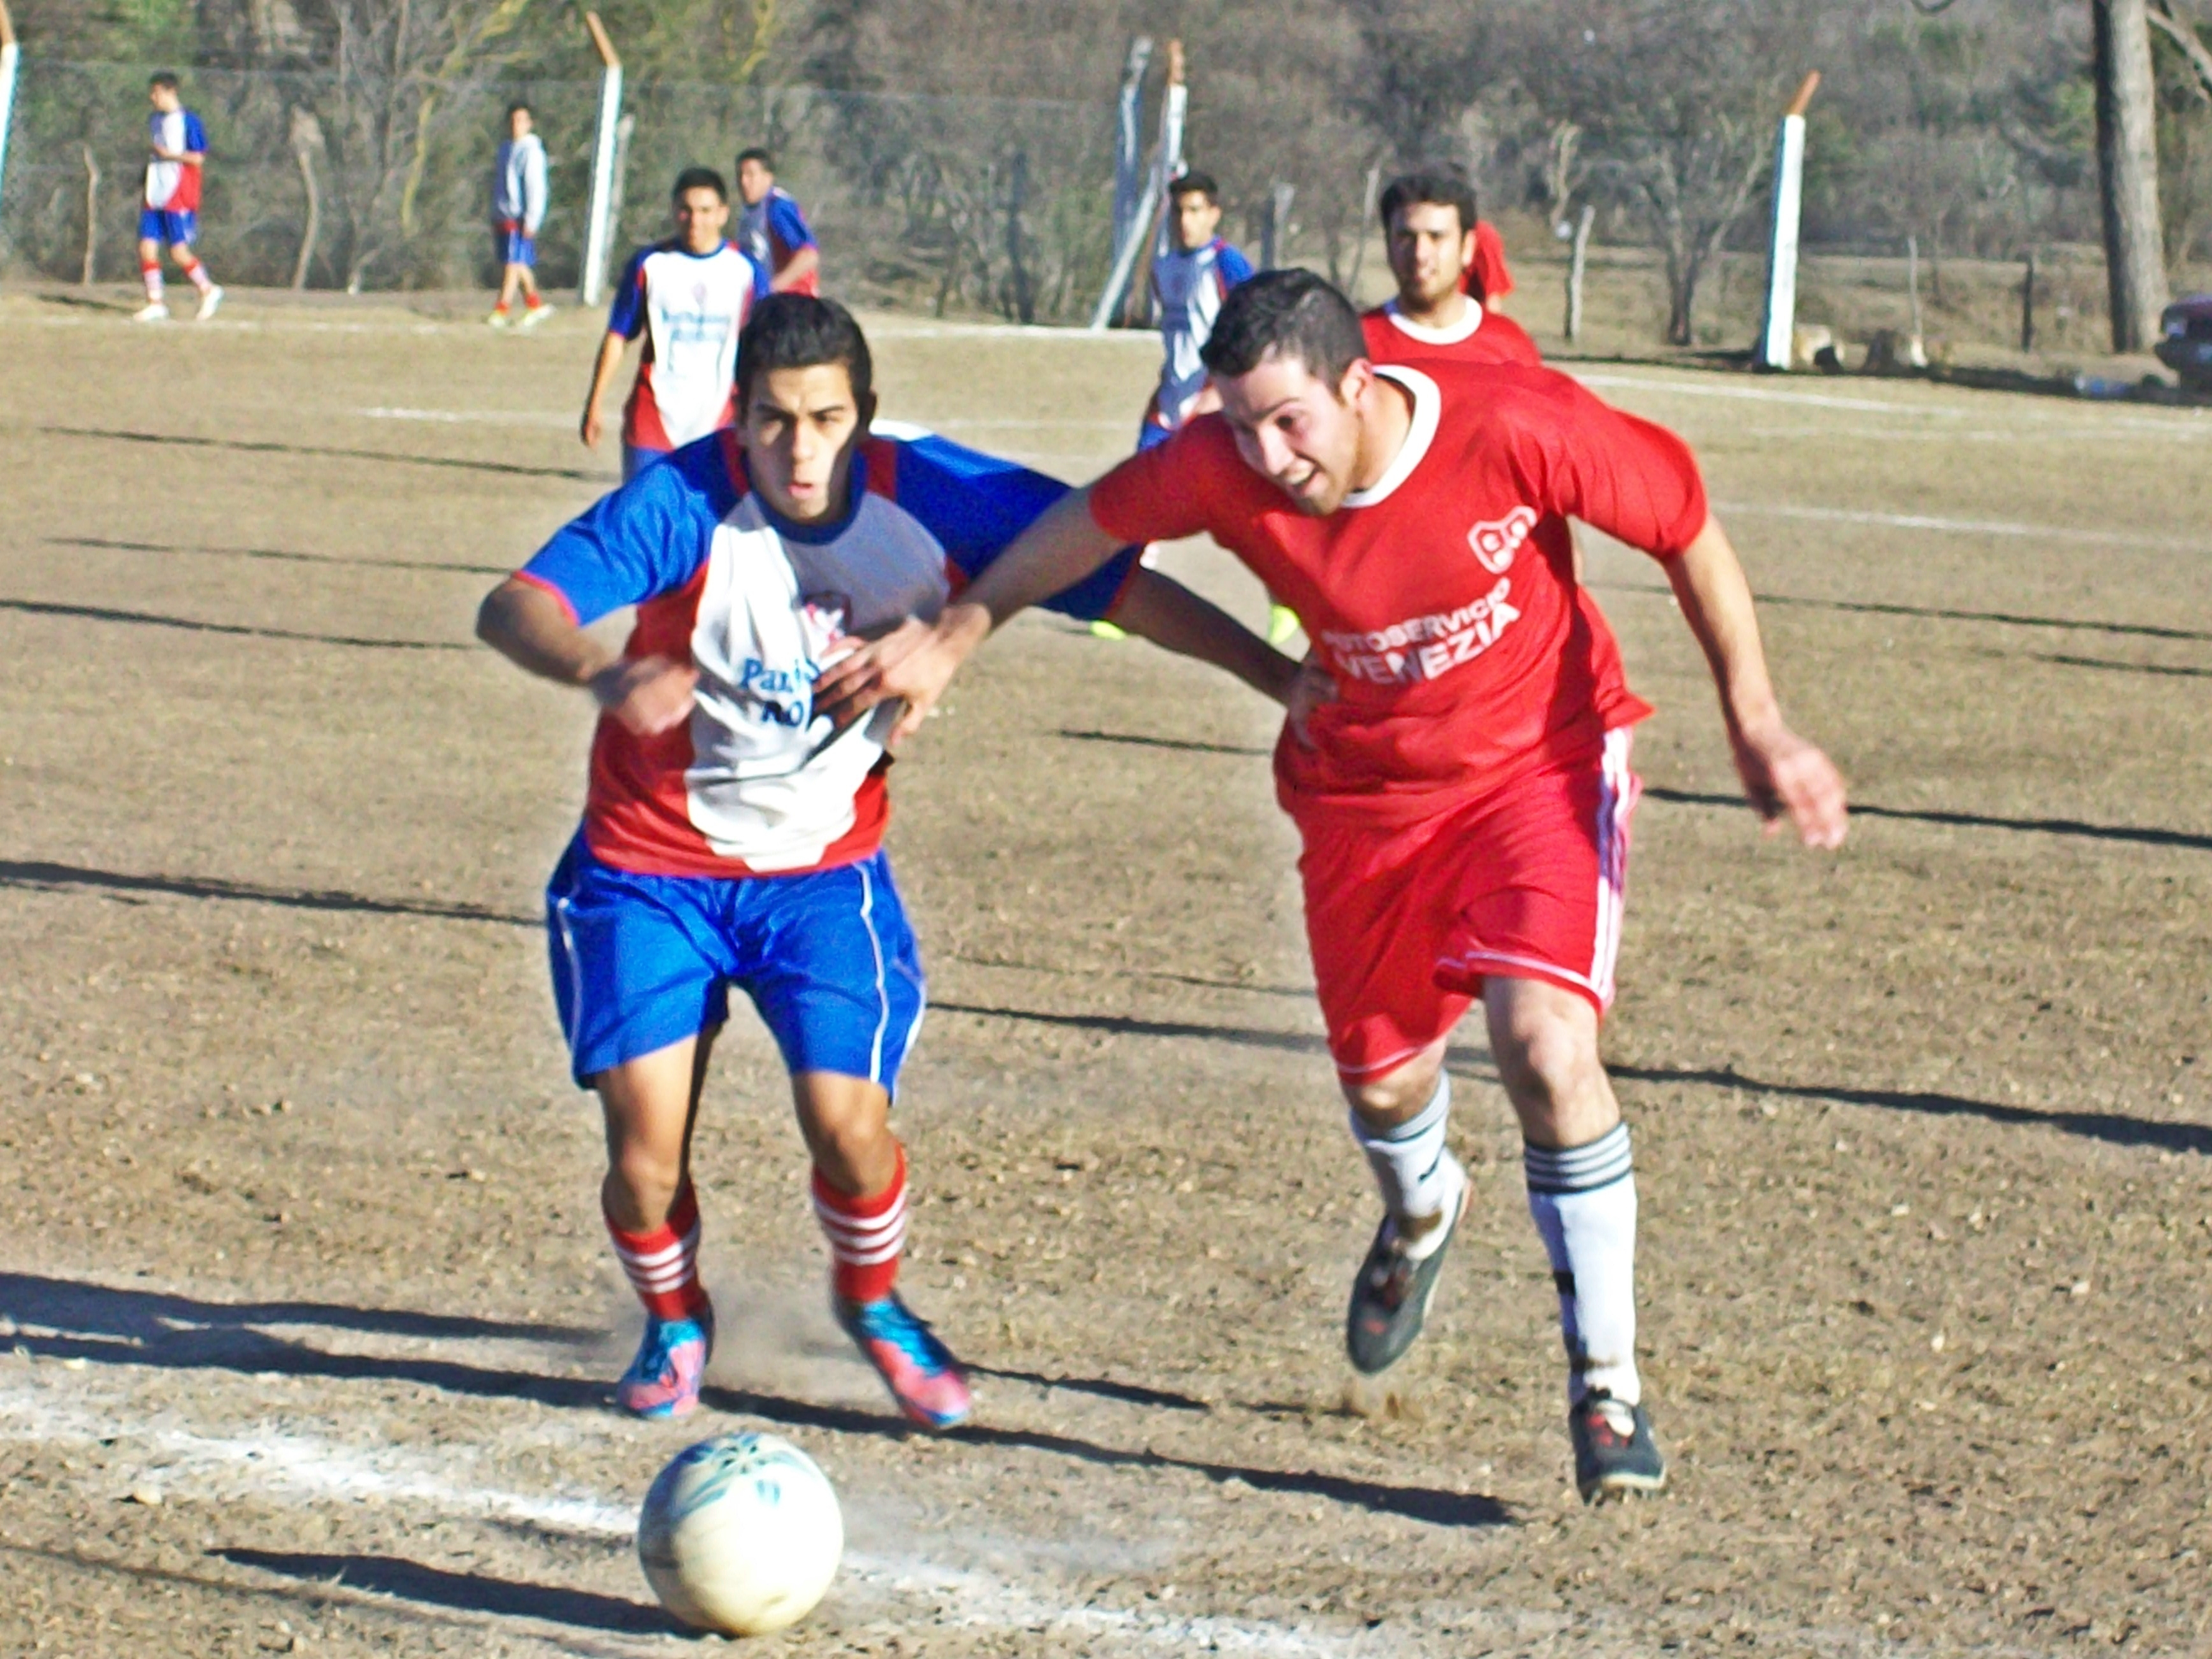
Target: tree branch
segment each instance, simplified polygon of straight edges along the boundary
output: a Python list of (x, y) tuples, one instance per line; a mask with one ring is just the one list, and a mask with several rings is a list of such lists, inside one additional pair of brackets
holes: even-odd
[(2191, 21), (2176, 15), (2171, 0), (2150, 0), (2147, 16), (2152, 26), (2167, 36), (2186, 58), (2195, 76), (2194, 89), (2201, 100), (2212, 103), (2212, 48), (2208, 48)]

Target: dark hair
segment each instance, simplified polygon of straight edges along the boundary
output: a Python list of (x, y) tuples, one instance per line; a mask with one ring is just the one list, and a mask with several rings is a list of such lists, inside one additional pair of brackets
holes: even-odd
[(754, 161), (772, 173), (774, 169), (774, 161), (770, 151), (767, 148), (755, 146), (747, 148), (740, 151), (736, 159), (736, 166), (740, 171), (748, 161)]
[(870, 350), (861, 329), (848, 310), (836, 301), (815, 296), (781, 292), (759, 301), (739, 336), (735, 384), (741, 420), (757, 376), (767, 372), (837, 363), (847, 369), (856, 405), (865, 408), (872, 392), (872, 366)]
[(1474, 187), (1465, 173), (1455, 167), (1437, 167), (1416, 169), (1393, 179), (1381, 197), (1379, 209), (1382, 225), (1387, 234), (1395, 216), (1408, 205), (1428, 204), (1448, 206), (1456, 210), (1462, 235), (1474, 229), (1478, 217), (1477, 200)]
[(1322, 276), (1302, 269), (1266, 270), (1231, 289), (1224, 300), (1200, 356), (1208, 371), (1231, 378), (1249, 373), (1270, 356), (1298, 361), (1334, 391), (1353, 362), (1369, 356), (1359, 317), (1346, 297)]
[(720, 174), (714, 169), (702, 167), (692, 167), (684, 170), (676, 177), (672, 191), (672, 198), (678, 201), (691, 191), (696, 189), (709, 189), (726, 204), (729, 198), (726, 182)]
[(161, 88), (174, 91), (179, 89), (179, 80), (176, 73), (167, 70), (157, 71), (149, 77), (149, 89)]
[(518, 99), (508, 105), (507, 111), (507, 118), (511, 121), (513, 116), (518, 112), (532, 115), (534, 120), (534, 112), (528, 102)]
[(1212, 175), (1200, 170), (1189, 170), (1169, 183), (1168, 194), (1172, 200), (1190, 194), (1202, 194), (1210, 204), (1219, 205), (1219, 192), (1217, 182)]

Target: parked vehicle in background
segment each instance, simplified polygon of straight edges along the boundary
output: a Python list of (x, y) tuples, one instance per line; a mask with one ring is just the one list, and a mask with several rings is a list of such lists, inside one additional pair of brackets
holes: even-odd
[(2176, 372), (2184, 386), (2194, 391), (2212, 392), (2212, 294), (2197, 294), (2184, 297), (2167, 307), (2161, 316), (2160, 337), (2154, 349), (2159, 360)]

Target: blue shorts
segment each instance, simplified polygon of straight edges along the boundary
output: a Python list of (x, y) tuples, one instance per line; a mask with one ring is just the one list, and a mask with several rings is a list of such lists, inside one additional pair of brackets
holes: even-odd
[(731, 983), (749, 994), (792, 1073), (825, 1072), (866, 1079), (893, 1092), (898, 1071), (921, 1021), (926, 996), (918, 951), (884, 854), (824, 871), (733, 878), (639, 875), (607, 866), (592, 854), (580, 832), (566, 851), (546, 889), (553, 987), (577, 1085), (588, 1087), (594, 1074), (725, 1023)]
[(495, 237), (503, 265), (518, 265), (535, 268), (535, 237), (525, 231), (519, 222), (501, 221), (494, 224)]
[(138, 233), (139, 240), (166, 243), (176, 246), (188, 246), (197, 240), (197, 214), (195, 210), (173, 211), (145, 206), (142, 210)]

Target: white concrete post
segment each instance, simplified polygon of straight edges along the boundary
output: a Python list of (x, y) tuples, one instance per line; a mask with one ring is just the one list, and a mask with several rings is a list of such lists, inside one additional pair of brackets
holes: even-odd
[(20, 61), (20, 48), (4, 0), (0, 0), (0, 199), (4, 199), (5, 165)]
[(1791, 366), (1796, 304), (1805, 137), (1804, 112), (1820, 82), (1818, 72), (1808, 76), (1779, 124), (1774, 167), (1767, 293), (1765, 318), (1754, 359), (1755, 367), (1786, 372)]
[(599, 304), (605, 289), (613, 230), (613, 208), (618, 193), (617, 160), (623, 147), (619, 129), (623, 82), (623, 68), (597, 12), (586, 11), (584, 18), (605, 65), (593, 150), (592, 179), (579, 298), (586, 307)]

